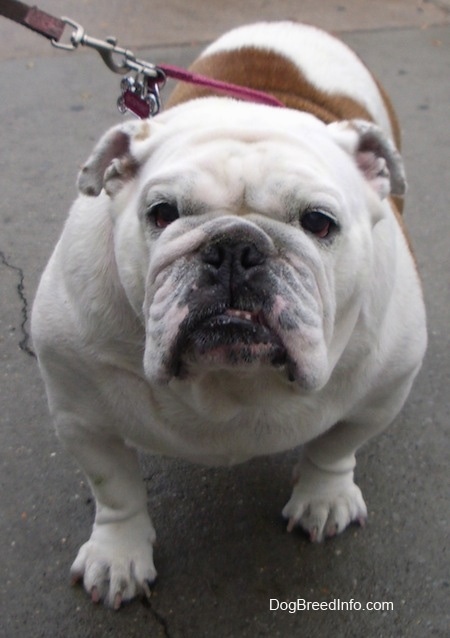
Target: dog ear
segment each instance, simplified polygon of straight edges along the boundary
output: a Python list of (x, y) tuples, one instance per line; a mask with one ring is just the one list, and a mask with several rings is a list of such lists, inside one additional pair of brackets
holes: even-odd
[(123, 186), (127, 182), (137, 174), (140, 164), (131, 152), (131, 145), (134, 140), (143, 141), (150, 135), (150, 126), (148, 121), (128, 121), (109, 130), (98, 142), (87, 161), (83, 166), (78, 177), (78, 187), (81, 193), (90, 196), (98, 196), (103, 187), (109, 196), (114, 196)]
[(389, 195), (404, 196), (406, 189), (406, 180), (403, 162), (400, 154), (394, 144), (382, 131), (378, 126), (368, 121), (355, 119), (347, 121), (333, 123), (327, 126), (336, 142), (354, 157), (358, 167), (372, 187), (382, 199)]

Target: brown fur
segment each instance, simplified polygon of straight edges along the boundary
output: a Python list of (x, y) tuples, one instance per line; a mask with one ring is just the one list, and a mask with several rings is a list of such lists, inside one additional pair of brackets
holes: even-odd
[[(371, 121), (373, 119), (365, 108), (359, 102), (343, 95), (325, 93), (312, 85), (290, 60), (279, 54), (252, 47), (218, 53), (197, 59), (190, 68), (191, 71), (216, 79), (267, 92), (282, 101), (287, 107), (312, 113), (327, 123), (343, 119), (360, 118)], [(194, 98), (215, 94), (212, 89), (179, 83), (170, 97), (168, 107)], [(396, 143), (399, 147), (400, 139), (398, 123), (392, 106), (389, 99), (379, 83), (377, 83), (390, 116)]]
[[(338, 120), (352, 118), (372, 119), (366, 109), (357, 102), (345, 96), (325, 94), (310, 84), (292, 62), (282, 55), (252, 47), (226, 52), (222, 52), (200, 58), (193, 63), (190, 70), (199, 74), (250, 88), (264, 91), (276, 97), (288, 107), (312, 113), (327, 123)], [(176, 87), (169, 101), (169, 106), (195, 98), (214, 94), (213, 90), (207, 88), (181, 84)]]

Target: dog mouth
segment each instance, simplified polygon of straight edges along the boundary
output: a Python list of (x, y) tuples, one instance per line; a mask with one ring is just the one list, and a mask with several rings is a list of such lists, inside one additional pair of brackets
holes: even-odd
[(226, 308), (202, 317), (195, 318), (189, 317), (181, 328), (172, 353), (172, 372), (177, 378), (187, 376), (190, 363), (195, 362), (214, 367), (224, 367), (247, 366), (258, 364), (263, 364), (275, 367), (280, 367), (286, 364), (288, 359), (287, 352), (280, 338), (270, 326), (262, 311), (249, 310), (234, 308)]

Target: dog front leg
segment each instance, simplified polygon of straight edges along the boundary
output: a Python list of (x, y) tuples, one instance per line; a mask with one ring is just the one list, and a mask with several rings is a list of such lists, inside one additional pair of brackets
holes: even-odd
[(358, 447), (370, 437), (374, 432), (367, 433), (367, 428), (360, 424), (340, 422), (320, 437), (305, 445), (301, 459), (294, 471), (295, 483), (291, 498), (283, 510), (283, 515), (288, 521), (288, 531), (292, 531), (297, 524), (309, 533), (311, 540), (317, 542), (341, 532), (352, 522), (358, 522), (363, 526), (367, 516), (367, 509), (360, 489), (354, 482), (354, 469), (356, 464), (355, 453)]
[(72, 435), (68, 435), (67, 428), (58, 428), (61, 439), (66, 448), (73, 454), (88, 478), (96, 503), (96, 514), (91, 537), (80, 549), (71, 569), (72, 582), (82, 580), (85, 588), (95, 603), (101, 600), (118, 610), (122, 603), (140, 594), (150, 595), (149, 585), (156, 579), (156, 571), (154, 567), (152, 546), (155, 540), (155, 533), (147, 509), (145, 485), (141, 479), (136, 452), (125, 445), (121, 439), (107, 436), (101, 437), (88, 433), (84, 430), (69, 428)]

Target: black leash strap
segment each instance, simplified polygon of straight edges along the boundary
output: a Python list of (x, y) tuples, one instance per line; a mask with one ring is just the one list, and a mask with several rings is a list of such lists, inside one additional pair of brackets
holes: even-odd
[(62, 20), (44, 12), (35, 6), (31, 7), (25, 3), (14, 0), (0, 0), (0, 15), (10, 19), (17, 23), (22, 25), (45, 37), (50, 40), (59, 41), (65, 28), (65, 24)]

